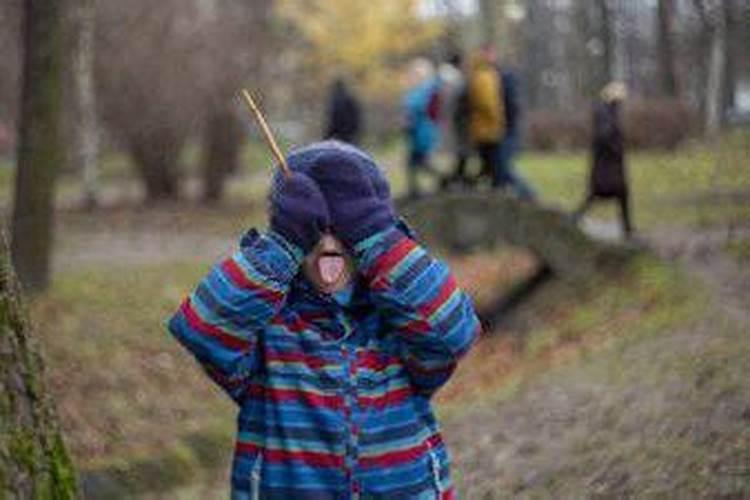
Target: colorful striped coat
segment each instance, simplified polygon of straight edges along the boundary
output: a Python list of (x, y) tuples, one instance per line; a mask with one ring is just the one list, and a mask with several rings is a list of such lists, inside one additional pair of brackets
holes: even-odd
[(171, 332), (197, 359), (212, 378), (239, 404), (238, 431), (231, 478), (233, 499), (443, 499), (455, 496), (449, 473), (449, 460), (429, 399), (450, 377), (460, 356), (467, 351), (481, 329), (469, 298), (458, 288), (446, 264), (430, 257), (422, 247), (395, 226), (360, 243), (354, 252), (360, 278), (350, 301), (342, 304), (330, 296), (319, 294), (298, 270), (303, 256), (280, 236), (249, 231), (235, 255), (218, 264), (183, 303), (168, 325)]

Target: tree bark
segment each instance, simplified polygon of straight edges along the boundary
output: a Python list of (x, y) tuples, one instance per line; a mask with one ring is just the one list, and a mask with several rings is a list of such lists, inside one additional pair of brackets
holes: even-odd
[(710, 53), (709, 60), (709, 69), (706, 86), (706, 107), (705, 128), (707, 135), (712, 136), (718, 133), (722, 125), (724, 80), (726, 59), (726, 26), (723, 7), (719, 7), (714, 10)]
[(58, 427), (56, 414), (52, 403), (45, 390), (42, 359), (32, 338), (19, 286), (12, 268), (4, 232), (0, 231), (0, 498), (18, 498), (71, 499), (76, 497), (76, 484), (75, 473)]
[(617, 40), (614, 28), (615, 17), (612, 6), (608, 0), (597, 0), (596, 3), (599, 11), (600, 27), (600, 33), (603, 53), (602, 58), (602, 63), (603, 67), (600, 73), (604, 75), (602, 86), (611, 81), (617, 78), (616, 62), (617, 56)]
[(657, 31), (658, 37), (658, 45), (659, 71), (661, 83), (661, 91), (662, 95), (673, 98), (679, 98), (679, 90), (674, 43), (674, 27), (675, 7), (674, 0), (659, 0), (658, 5), (658, 27)]
[(497, 41), (497, 31), (498, 9), (502, 5), (498, 5), (502, 2), (496, 0), (480, 0), (479, 4), (481, 20), (482, 40), (482, 44), (491, 44), (496, 47)]
[(61, 46), (61, 6), (58, 0), (26, 0), (24, 4), (24, 21), (22, 39), (24, 50), (19, 128), (18, 163), (15, 188), (12, 235), (12, 256), (21, 281), (29, 290), (42, 290), (49, 284), (50, 255), (52, 246), (54, 186), (58, 166), (63, 160), (63, 145), (59, 132), (61, 112)]
[(129, 143), (131, 154), (137, 166), (146, 191), (146, 202), (151, 203), (168, 200), (176, 200), (179, 196), (179, 170), (178, 165), (179, 157), (184, 141), (184, 137), (173, 129), (169, 123), (157, 129), (153, 129), (148, 133), (140, 134), (136, 137), (131, 137)]
[(97, 192), (98, 188), (98, 166), (97, 162), (99, 146), (99, 138), (97, 125), (96, 102), (94, 77), (95, 0), (78, 0), (75, 9), (75, 28), (73, 34), (75, 38), (73, 45), (73, 73), (77, 113), (76, 114), (74, 138), (75, 143), (74, 157), (83, 177), (83, 198), (87, 207), (92, 208), (98, 204)]
[(207, 203), (216, 203), (222, 199), (225, 179), (229, 174), (238, 170), (242, 140), (242, 132), (241, 125), (231, 108), (225, 105), (216, 109), (206, 120), (204, 133), (205, 143), (205, 158), (203, 164), (203, 200)]

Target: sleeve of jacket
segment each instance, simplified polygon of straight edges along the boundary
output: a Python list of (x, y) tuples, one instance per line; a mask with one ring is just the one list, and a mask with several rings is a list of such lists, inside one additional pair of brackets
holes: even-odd
[(190, 351), (211, 378), (229, 393), (232, 398), (239, 402), (242, 393), (258, 364), (257, 346), (258, 332), (267, 326), (283, 305), (291, 280), (296, 273), (302, 258), (300, 251), (288, 243), (283, 237), (273, 234), (262, 235), (251, 229), (241, 240), (239, 249), (231, 256), (216, 264), (209, 273), (183, 302), (168, 324), (168, 329), (185, 348)]
[(391, 228), (368, 239), (358, 245), (355, 252), (360, 270), (368, 284), (375, 303), (386, 320), (387, 326), (398, 338), (401, 347), (401, 356), (410, 375), (412, 383), (418, 392), (429, 396), (445, 383), (455, 369), (458, 359), (466, 353), (478, 336), (481, 328), (470, 298), (457, 287), (454, 277), (445, 263), (430, 256), (425, 249), (397, 228)]

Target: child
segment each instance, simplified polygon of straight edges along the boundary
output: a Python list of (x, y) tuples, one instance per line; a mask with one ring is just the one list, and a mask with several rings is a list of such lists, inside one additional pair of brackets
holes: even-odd
[(477, 337), (480, 327), (469, 298), (458, 289), (447, 265), (430, 257), (395, 216), (387, 181), (371, 157), (353, 146), (329, 140), (292, 152), (288, 159), (291, 177), (276, 173), (270, 195), (270, 230), (264, 234), (251, 229), (242, 239), (236, 255), (216, 265), (169, 322), (169, 330), (197, 358), (208, 374), (239, 404), (238, 431), (231, 478), (233, 499), (396, 499), (403, 498), (436, 499), (453, 498), (448, 455), (431, 408), (430, 397), (448, 380), (458, 361)]

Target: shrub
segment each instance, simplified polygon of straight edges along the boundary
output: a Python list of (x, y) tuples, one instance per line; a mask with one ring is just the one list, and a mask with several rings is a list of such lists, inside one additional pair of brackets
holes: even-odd
[(674, 149), (690, 135), (696, 128), (697, 120), (695, 114), (686, 106), (677, 100), (655, 99), (639, 100), (628, 103), (624, 110), (625, 134), (627, 144), (630, 148), (643, 149)]
[(591, 126), (589, 113), (585, 111), (564, 112), (560, 111), (544, 111), (540, 110), (530, 112), (528, 118), (526, 144), (530, 149), (549, 151), (580, 149), (588, 147), (591, 134)]
[[(696, 115), (688, 107), (676, 100), (654, 99), (628, 101), (623, 110), (623, 126), (627, 147), (634, 149), (674, 149), (697, 129)], [(580, 106), (574, 110), (558, 111), (539, 110), (530, 112), (528, 118), (526, 144), (530, 149), (546, 151), (584, 149), (590, 147), (591, 129), (591, 112), (592, 104)]]

